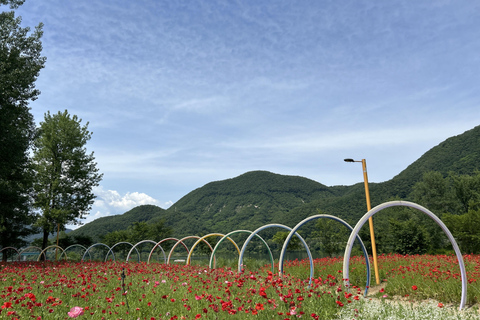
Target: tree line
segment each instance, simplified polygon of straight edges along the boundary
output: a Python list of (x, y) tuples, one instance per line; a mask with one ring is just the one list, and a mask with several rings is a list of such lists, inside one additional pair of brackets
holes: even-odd
[[(414, 185), (409, 200), (424, 206), (438, 216), (451, 232), (463, 253), (480, 253), (480, 189), (480, 171), (476, 170), (472, 175), (450, 172), (446, 177), (437, 171), (431, 171), (424, 173), (423, 178)], [(427, 253), (438, 254), (454, 251), (447, 237), (443, 231), (431, 218), (415, 209), (404, 207), (393, 207), (384, 210), (373, 217), (377, 253), (423, 254)], [(345, 228), (329, 221), (319, 221), (316, 225), (316, 230), (313, 234), (319, 241), (319, 247), (329, 256), (343, 254), (350, 232)], [(368, 251), (371, 252), (371, 241), (369, 227), (366, 223), (359, 234)]]
[[(473, 175), (459, 174), (452, 172), (445, 176), (436, 171), (429, 171), (424, 174), (421, 180), (415, 184), (411, 193), (411, 200), (425, 207), (440, 217), (443, 222), (452, 233), (462, 252), (467, 253), (480, 253), (480, 181), (480, 171), (475, 171)], [(429, 217), (420, 211), (407, 207), (394, 207), (385, 209), (379, 214), (374, 216), (374, 226), (377, 249), (377, 253), (423, 254), (428, 253), (435, 254), (446, 253), (453, 250), (449, 241), (442, 229)], [(306, 240), (311, 250), (319, 251), (325, 256), (337, 256), (343, 254), (351, 231), (340, 223), (329, 219), (318, 219), (315, 223), (312, 232), (306, 233)], [(102, 237), (102, 242), (110, 246), (120, 242), (136, 243), (146, 239), (157, 241), (172, 235), (172, 229), (165, 225), (165, 219), (155, 224), (144, 222), (136, 222), (126, 229), (114, 231), (106, 234)], [(289, 233), (285, 231), (279, 231), (266, 239), (273, 250), (279, 251)], [(371, 252), (371, 243), (368, 223), (360, 230), (360, 236), (368, 251)], [(293, 237), (287, 250), (304, 250), (297, 237)], [(361, 248), (357, 246), (356, 254), (362, 254)], [(328, 213), (319, 209), (317, 214)], [(213, 243), (214, 239), (208, 237), (207, 241)], [(352, 228), (357, 221), (351, 221)], [(300, 228), (299, 233), (305, 235)]]
[[(29, 104), (38, 98), (40, 91), (35, 87), (35, 83), (47, 59), (41, 55), (42, 47), (43, 24), (39, 23), (32, 32), (29, 27), (21, 28), (21, 17), (15, 17), (15, 10), (25, 1), (19, 0), (0, 0), (0, 6), (9, 6), (10, 11), (1, 11), (0, 16), (0, 247), (11, 246), (20, 247), (26, 244), (24, 238), (41, 230), (43, 234), (42, 249), (47, 245), (49, 234), (60, 229), (64, 230), (65, 224), (77, 224), (79, 219), (89, 212), (94, 199), (93, 189), (102, 178), (92, 153), (87, 153), (86, 144), (92, 134), (76, 115), (70, 115), (67, 110), (54, 114), (46, 113), (43, 121), (36, 128)], [(8, 258), (3, 253), (3, 259)]]

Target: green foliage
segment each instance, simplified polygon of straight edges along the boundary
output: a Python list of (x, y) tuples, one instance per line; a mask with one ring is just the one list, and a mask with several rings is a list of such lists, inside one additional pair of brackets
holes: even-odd
[(165, 226), (165, 220), (160, 220), (155, 223), (139, 222), (135, 222), (131, 225), (125, 230), (118, 230), (105, 234), (101, 239), (103, 243), (111, 247), (117, 243), (122, 242), (128, 242), (132, 244), (135, 244), (143, 240), (151, 240), (157, 242), (163, 239), (171, 236), (171, 229)]
[[(439, 227), (432, 219), (416, 210), (411, 208), (403, 207), (391, 207), (383, 210), (378, 214), (373, 217), (374, 233), (375, 235), (377, 254), (386, 253), (417, 254), (425, 253), (438, 248), (432, 246), (433, 238), (441, 245), (438, 247), (443, 247), (446, 243), (445, 241), (446, 237)], [(362, 228), (359, 235), (370, 253), (371, 251), (370, 228), (367, 222)]]
[(129, 230), (119, 230), (108, 233), (102, 237), (101, 242), (111, 247), (117, 243), (124, 242), (129, 242), (133, 244), (133, 243), (128, 240), (130, 240), (129, 238), (130, 234)]
[(392, 219), (390, 221), (390, 234), (393, 238), (392, 245), (393, 249), (392, 252), (399, 253), (404, 255), (409, 254), (423, 254), (428, 251), (430, 244), (429, 234), (425, 228), (416, 221), (416, 219), (411, 219), (404, 221), (400, 221)]
[[(30, 28), (21, 28), (21, 17), (15, 17), (15, 12), (0, 12), (0, 247), (11, 246), (20, 246), (26, 243), (22, 238), (36, 231), (29, 227), (35, 218), (35, 214), (29, 210), (32, 178), (30, 165), (29, 150), (35, 129), (33, 119), (28, 106), (29, 100), (35, 100), (40, 92), (35, 89), (35, 83), (40, 71), (44, 66), (45, 58), (41, 56), (42, 45), (40, 39), (42, 35), (42, 24), (38, 25), (34, 32), (30, 33)], [(12, 9), (17, 8), (24, 1), (10, 1), (2, 0), (0, 4), (5, 5), (9, 4)]]
[(86, 214), (91, 209), (95, 196), (92, 189), (97, 186), (102, 177), (95, 163), (93, 153), (88, 155), (85, 147), (87, 142), (91, 137), (91, 132), (87, 129), (88, 123), (83, 126), (77, 116), (70, 116), (66, 110), (53, 115), (45, 114), (45, 120), (41, 123), (35, 143), (33, 162), (36, 175), (34, 184), (35, 196), (34, 206), (40, 210), (42, 214), (36, 223), (44, 231), (44, 243), (55, 226), (59, 224), (63, 228), (65, 224), (74, 224)]
[(414, 185), (412, 194), (415, 202), (420, 204), (432, 211), (439, 214), (451, 211), (453, 199), (453, 194), (450, 192), (448, 182), (440, 172), (436, 171), (430, 171), (423, 174), (423, 179)]
[(464, 174), (460, 175), (456, 175), (453, 173), (450, 174), (454, 191), (454, 195), (456, 200), (456, 212), (463, 213), (467, 213), (471, 209), (475, 209), (480, 208), (480, 171), (476, 170), (474, 175), (470, 175)]
[[(479, 171), (475, 170), (472, 175), (451, 173), (445, 177), (439, 172), (433, 171), (426, 172), (421, 180), (414, 185), (412, 194), (414, 201), (424, 206), (439, 215), (443, 213), (442, 218), (461, 245), (462, 250), (477, 252), (478, 248), (474, 243), (477, 238), (476, 219), (474, 214), (480, 205), (480, 176)], [(411, 209), (389, 209), (388, 225), (383, 215), (376, 216), (375, 230), (377, 243), (380, 243), (376, 251), (385, 253), (392, 252), (415, 254), (420, 253), (441, 251), (449, 246), (449, 242), (440, 227), (431, 219), (427, 216), (413, 213)], [(362, 238), (366, 235), (363, 231)]]
[(92, 239), (91, 238), (91, 237), (80, 235), (75, 236), (75, 235), (66, 234), (65, 232), (61, 232), (59, 238), (58, 245), (64, 249), (65, 249), (72, 245), (77, 244), (81, 245), (87, 248), (94, 244)]
[[(203, 239), (203, 241), (199, 242), (195, 249), (194, 253), (196, 253), (194, 255), (199, 253), (203, 255), (209, 255), (212, 253), (212, 249), (210, 248), (214, 248), (216, 244), (219, 239), (213, 236), (209, 237), (205, 238), (207, 239)], [(198, 235), (202, 237), (206, 235)]]
[[(480, 173), (477, 169), (471, 175), (465, 174), (458, 174), (450, 171), (448, 176), (444, 177), (438, 172), (432, 171), (425, 173), (422, 180), (415, 185), (413, 194), (415, 201), (430, 209), (438, 215), (443, 214), (442, 219), (452, 233), (460, 244), (461, 249), (470, 252), (478, 252), (478, 248), (474, 244), (469, 242), (475, 240), (477, 231), (471, 227), (477, 224), (473, 213), (480, 208)], [(437, 251), (449, 243), (447, 242), (443, 232), (437, 227), (435, 231), (430, 220), (425, 225), (432, 239), (432, 248)], [(456, 215), (462, 215), (457, 218)]]
[(327, 256), (332, 257), (342, 253), (345, 249), (345, 248), (350, 232), (347, 228), (340, 223), (331, 219), (318, 219), (315, 225), (316, 230), (312, 235), (320, 240), (320, 248)]
[[(31, 241), (30, 246), (33, 246), (41, 248), (43, 243), (43, 238), (36, 238)], [(47, 247), (54, 244), (54, 243), (53, 239), (49, 239), (46, 244), (46, 248)]]
[[(178, 237), (189, 235), (216, 232), (225, 233), (239, 229), (254, 230), (263, 225), (270, 223), (279, 223), (293, 225), (301, 220), (302, 216), (292, 214), (291, 210), (300, 207), (317, 199), (327, 198), (335, 195), (337, 190), (332, 191), (327, 187), (317, 182), (302, 177), (286, 176), (263, 171), (254, 171), (243, 174), (236, 178), (213, 182), (191, 192), (168, 209), (168, 216), (174, 216), (175, 220), (167, 218), (167, 222), (175, 230)], [(274, 232), (266, 229), (269, 239), (273, 236)]]
[(35, 89), (35, 83), (40, 71), (44, 66), (46, 59), (41, 56), (42, 45), (40, 39), (43, 34), (43, 23), (38, 25), (33, 33), (29, 35), (30, 27), (21, 28), (21, 17), (15, 17), (15, 12), (0, 12), (0, 77), (1, 93), (0, 98), (3, 106), (7, 104), (10, 105), (26, 107), (29, 100), (35, 100), (39, 94), (39, 90)]
[(457, 241), (462, 252), (467, 253), (480, 253), (480, 210), (476, 210), (470, 209), (468, 212), (462, 215), (445, 214), (442, 216), (442, 220), (449, 229), (456, 240)]
[[(281, 248), (283, 247), (284, 243), (290, 232), (286, 231), (277, 231), (279, 232), (275, 233), (272, 239), (274, 243), (275, 243)], [(287, 245), (287, 250), (297, 250), (301, 248), (302, 244), (300, 240), (297, 236), (294, 235), (290, 240), (288, 246)]]
[(458, 214), (462, 214), (467, 212), (471, 206), (480, 206), (480, 171), (476, 170), (471, 175), (465, 174), (458, 174), (451, 172), (445, 178), (440, 172), (434, 171), (427, 172), (423, 175), (423, 179), (415, 184), (412, 194), (416, 202), (428, 208), (433, 212), (439, 214), (445, 213)]
[(383, 184), (389, 191), (393, 195), (402, 198), (408, 197), (414, 184), (422, 179), (424, 173), (431, 171), (435, 171), (439, 172), (445, 177), (450, 173), (472, 175), (476, 170), (480, 170), (480, 125), (460, 135), (449, 138), (441, 143), (437, 146), (429, 150), (421, 157), (392, 179)]
[(25, 0), (0, 0), (0, 5), (9, 5), (11, 9), (15, 9), (17, 8), (25, 2)]

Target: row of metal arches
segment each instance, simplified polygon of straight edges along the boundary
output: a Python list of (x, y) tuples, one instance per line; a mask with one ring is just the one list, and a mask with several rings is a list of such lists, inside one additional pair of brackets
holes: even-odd
[[(377, 206), (366, 213), (357, 223), (353, 229), (346, 221), (334, 216), (322, 214), (311, 216), (300, 222), (293, 228), (279, 224), (270, 224), (262, 226), (254, 231), (242, 230), (237, 230), (226, 234), (214, 233), (201, 237), (195, 236), (191, 236), (180, 239), (172, 238), (163, 239), (159, 243), (149, 240), (144, 240), (134, 245), (129, 243), (123, 242), (118, 243), (111, 247), (99, 242), (86, 249), (81, 261), (85, 260), (91, 249), (97, 246), (105, 246), (108, 250), (105, 260), (106, 262), (111, 252), (113, 260), (115, 260), (113, 249), (118, 245), (123, 244), (127, 244), (132, 246), (127, 256), (126, 262), (128, 262), (132, 253), (136, 249), (138, 245), (148, 242), (154, 244), (148, 258), (148, 264), (156, 248), (161, 248), (163, 254), (165, 263), (169, 263), (174, 250), (178, 245), (182, 244), (188, 253), (186, 264), (190, 263), (193, 250), (201, 241), (205, 242), (212, 252), (209, 265), (210, 268), (215, 268), (215, 253), (219, 245), (226, 239), (233, 243), (239, 254), (238, 267), (238, 272), (241, 272), (243, 262), (243, 258), (247, 245), (253, 237), (258, 237), (265, 245), (268, 249), (273, 273), (274, 269), (273, 256), (267, 243), (257, 233), (265, 229), (273, 227), (278, 227), (286, 229), (290, 231), (283, 245), (280, 255), (278, 269), (279, 273), (282, 274), (285, 255), (287, 246), (294, 235), (298, 237), (306, 250), (310, 261), (310, 285), (313, 278), (313, 259), (309, 248), (305, 241), (296, 231), (306, 223), (321, 218), (325, 218), (334, 220), (339, 222), (346, 226), (351, 232), (345, 251), (343, 265), (343, 277), (345, 279), (345, 285), (349, 286), (349, 266), (351, 253), (355, 239), (359, 240), (365, 257), (367, 268), (367, 280), (365, 294), (367, 294), (370, 281), (370, 266), (367, 252), (363, 243), (358, 235), (359, 231), (370, 217), (382, 210), (389, 207), (398, 206), (404, 206), (414, 208), (426, 214), (436, 222), (446, 234), (452, 244), (458, 260), (461, 274), (462, 286), (462, 295), (460, 305), (460, 310), (465, 306), (467, 293), (467, 280), (465, 267), (462, 255), (456, 242), (449, 230), (437, 216), (427, 209), (415, 203), (403, 201), (390, 201)], [(240, 250), (238, 246), (229, 236), (237, 233), (251, 233)], [(161, 243), (170, 240), (177, 241), (171, 249), (167, 258), (165, 252), (161, 246)], [(38, 248), (41, 252), (38, 259), (45, 255), (46, 250), (56, 248), (62, 251), (61, 258), (64, 254), (67, 259), (66, 251), (71, 248), (78, 245), (74, 245), (65, 249), (55, 246), (51, 246), (42, 250)], [(205, 239), (212, 236), (221, 236), (214, 249)], [(196, 237), (197, 241), (189, 250), (183, 241)], [(26, 250), (32, 249), (32, 246), (21, 251), (11, 247), (7, 247), (0, 250), (0, 253), (5, 250), (10, 249), (16, 250), (20, 256)]]
[[(118, 246), (125, 244), (132, 246), (126, 257), (127, 263), (136, 251), (140, 263), (140, 255), (137, 249), (138, 246), (145, 243), (150, 243), (154, 245), (149, 254), (147, 262), (149, 264), (155, 251), (159, 247), (163, 254), (164, 263), (169, 264), (173, 253), (177, 246), (182, 245), (188, 253), (186, 264), (190, 264), (193, 251), (202, 241), (210, 248), (212, 254), (210, 255), (209, 268), (216, 268), (215, 254), (222, 242), (226, 239), (230, 241), (235, 247), (239, 255), (238, 266), (238, 272), (241, 272), (244, 256), (247, 246), (255, 236), (264, 244), (268, 251), (272, 272), (274, 272), (274, 260), (272, 252), (267, 243), (258, 233), (263, 230), (274, 227), (279, 227), (290, 231), (289, 236), (285, 242), (280, 255), (279, 264), (279, 272), (283, 274), (283, 267), (286, 250), (288, 243), (293, 235), (298, 237), (308, 254), (310, 266), (310, 272), (309, 283), (310, 285), (314, 275), (313, 257), (310, 250), (304, 239), (296, 232), (301, 226), (310, 221), (322, 218), (332, 219), (341, 223), (351, 230), (354, 229), (346, 222), (338, 217), (322, 214), (318, 214), (310, 217), (300, 222), (293, 229), (287, 226), (280, 224), (268, 224), (258, 228), (254, 231), (244, 230), (236, 230), (227, 234), (213, 233), (201, 237), (197, 236), (188, 236), (181, 239), (173, 238), (167, 238), (157, 242), (150, 240), (143, 240), (134, 245), (128, 242), (121, 242), (117, 243), (111, 247), (102, 243), (97, 243), (87, 248), (78, 244), (70, 246), (65, 249), (55, 245), (50, 246), (42, 250), (37, 247), (29, 247), (19, 252), (19, 256), (28, 250), (36, 249), (40, 251), (37, 261), (41, 261), (42, 255), (44, 259), (48, 250), (55, 249), (62, 250), (59, 259), (67, 259), (67, 251), (75, 247), (82, 247), (85, 251), (82, 257), (82, 261), (86, 260), (90, 257), (90, 251), (96, 247), (104, 247), (108, 250), (106, 255), (104, 261), (108, 261), (110, 257), (115, 260), (114, 248)], [(365, 294), (367, 293), (370, 282), (370, 266), (367, 252), (361, 239), (357, 236), (362, 248), (364, 254), (367, 267), (367, 280)], [(250, 234), (244, 243), (241, 250), (237, 244), (230, 236), (239, 233), (248, 233)], [(171, 240), (176, 241), (167, 256), (161, 244)], [(214, 248), (205, 240), (213, 236), (222, 237), (216, 244)], [(190, 239), (198, 239), (189, 250), (184, 241)]]

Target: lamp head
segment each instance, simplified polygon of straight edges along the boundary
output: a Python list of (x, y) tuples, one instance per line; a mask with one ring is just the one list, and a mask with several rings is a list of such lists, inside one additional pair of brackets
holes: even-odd
[(354, 160), (350, 158), (347, 158), (343, 160), (346, 162), (356, 162)]

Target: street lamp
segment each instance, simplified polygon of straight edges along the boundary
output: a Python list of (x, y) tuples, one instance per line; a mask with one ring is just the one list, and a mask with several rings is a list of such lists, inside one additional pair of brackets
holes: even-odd
[[(377, 285), (380, 284), (378, 268), (376, 246), (374, 233), (373, 220), (371, 216), (369, 219), (370, 236), (371, 236), (372, 251), (374, 266), (376, 282)], [(344, 159), (345, 162), (361, 162), (363, 171), (364, 178), (365, 194), (366, 194), (367, 210), (370, 211), (371, 209), (370, 198), (368, 184), (368, 180), (366, 164), (366, 160), (362, 159), (361, 161), (357, 161), (350, 158)]]

